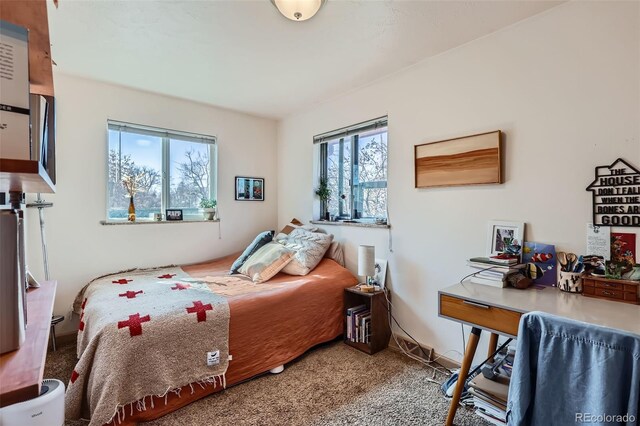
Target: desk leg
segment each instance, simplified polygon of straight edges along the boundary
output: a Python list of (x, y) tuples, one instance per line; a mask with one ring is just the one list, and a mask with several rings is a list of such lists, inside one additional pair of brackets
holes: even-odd
[[(487, 357), (491, 357), (494, 352), (496, 351), (498, 343), (498, 334), (494, 333), (491, 333), (488, 348), (488, 352)], [(494, 362), (493, 358), (492, 357), (489, 361), (490, 362)]]
[(466, 379), (470, 369), (477, 347), (481, 332), (481, 329), (473, 327), (466, 347), (464, 356), (456, 385), (450, 405), (446, 422), (446, 426), (452, 426)]

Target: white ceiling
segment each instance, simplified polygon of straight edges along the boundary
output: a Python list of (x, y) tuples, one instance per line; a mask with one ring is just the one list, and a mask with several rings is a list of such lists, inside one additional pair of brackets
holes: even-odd
[(557, 5), (558, 1), (328, 1), (315, 17), (306, 22), (293, 22), (283, 18), (269, 0), (186, 1), (182, 0), (140, 0), (118, 1), (61, 0), (59, 10), (48, 4), (53, 58), (59, 71), (274, 118), (280, 118), (376, 80), (424, 59), (492, 32)]

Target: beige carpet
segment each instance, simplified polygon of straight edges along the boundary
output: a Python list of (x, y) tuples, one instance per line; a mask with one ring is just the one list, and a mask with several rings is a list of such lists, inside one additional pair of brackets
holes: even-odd
[[(340, 342), (333, 342), (309, 351), (306, 355), (287, 365), (285, 371), (278, 375), (264, 375), (198, 401), (148, 424), (153, 425), (223, 425), (228, 426), (261, 425), (443, 425), (449, 404), (442, 395), (438, 386), (425, 380), (432, 377), (432, 370), (389, 349), (370, 357)], [(44, 378), (58, 378), (66, 384), (75, 363), (75, 346), (68, 345), (48, 354)], [(456, 425), (488, 425), (470, 410), (461, 407), (456, 417)], [(80, 425), (84, 422), (70, 422), (69, 425)], [(440, 381), (445, 377), (438, 374), (435, 379)]]

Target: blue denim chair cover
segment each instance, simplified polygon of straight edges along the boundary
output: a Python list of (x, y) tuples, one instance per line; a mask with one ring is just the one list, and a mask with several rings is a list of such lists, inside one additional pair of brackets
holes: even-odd
[[(507, 409), (508, 425), (523, 425), (560, 426), (584, 423), (592, 425), (609, 425), (613, 424), (638, 425), (640, 409), (640, 336), (626, 332), (576, 321), (539, 312), (532, 312), (522, 316), (520, 320), (516, 352), (510, 386)], [(640, 306), (637, 316), (628, 320), (640, 322)]]

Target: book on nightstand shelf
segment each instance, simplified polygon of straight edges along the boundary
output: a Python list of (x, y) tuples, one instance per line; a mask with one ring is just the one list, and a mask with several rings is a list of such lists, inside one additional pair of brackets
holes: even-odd
[(363, 343), (369, 343), (371, 316), (370, 310), (364, 305), (360, 305), (355, 307), (347, 309), (346, 315), (347, 317), (347, 339), (352, 342)]

